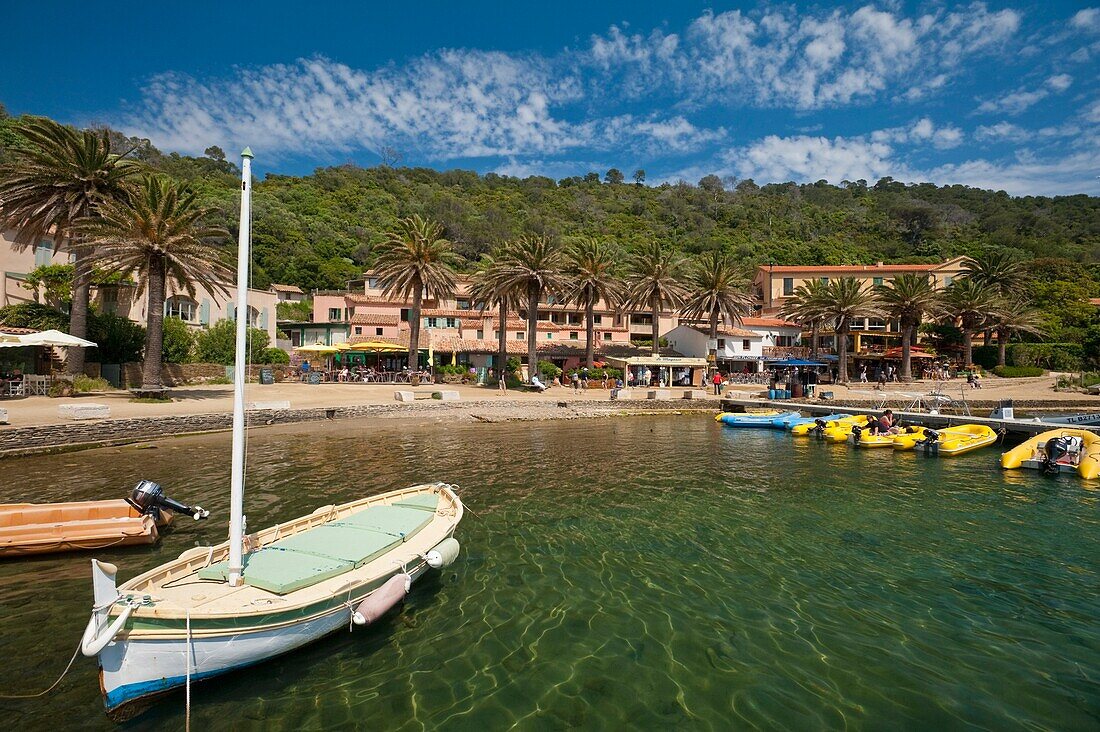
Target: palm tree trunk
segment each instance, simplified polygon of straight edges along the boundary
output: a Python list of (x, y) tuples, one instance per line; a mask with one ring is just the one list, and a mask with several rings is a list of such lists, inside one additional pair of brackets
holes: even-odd
[(911, 332), (914, 326), (908, 325), (902, 325), (902, 359), (900, 379), (904, 382), (908, 382), (912, 381), (911, 370)]
[(963, 327), (963, 343), (964, 367), (969, 367), (972, 362), (972, 344), (973, 332), (967, 327)]
[(848, 384), (847, 351), (847, 338), (849, 327), (846, 321), (836, 329), (837, 348), (838, 356), (838, 383), (844, 384)]
[(654, 301), (652, 308), (652, 355), (655, 356), (659, 355), (660, 346), (659, 345), (659, 332), (660, 328), (659, 319), (659, 302)]
[(819, 321), (814, 320), (811, 325), (811, 353), (810, 351), (811, 360), (816, 360), (818, 355), (819, 345), (819, 333), (820, 325)]
[(498, 358), (497, 369), (502, 375), (506, 367), (507, 359), (507, 302), (502, 299), (499, 304), (498, 343)]
[(997, 332), (998, 356), (998, 366), (1002, 367), (1006, 366), (1007, 334), (999, 330)]
[(413, 288), (413, 299), (410, 314), (410, 330), (408, 364), (411, 375), (410, 382), (418, 386), (419, 358), (419, 348), (421, 313), (423, 293), (423, 285), (419, 283)]
[(595, 349), (594, 338), (594, 293), (587, 293), (586, 312), (586, 365), (590, 370), (594, 368), (594, 353)]
[[(87, 338), (87, 321), (89, 305), (89, 291), (88, 274), (85, 256), (78, 254), (75, 261), (72, 299), (70, 313), (70, 322), (69, 331), (71, 335), (80, 338)], [(85, 359), (85, 351), (81, 348), (69, 348), (66, 355), (66, 370), (69, 375), (83, 374)]]
[[(711, 363), (716, 371), (717, 369), (717, 346), (718, 324), (718, 310), (713, 308), (710, 314), (709, 331), (709, 339), (715, 344), (714, 348), (708, 353), (712, 356)], [(702, 384), (705, 388), (706, 383)]]
[(528, 342), (528, 382), (537, 374), (537, 311), (541, 287), (536, 283), (531, 283), (528, 287), (528, 306), (527, 310)]
[(142, 389), (159, 389), (162, 385), (162, 359), (165, 293), (165, 264), (163, 258), (155, 257), (150, 262), (147, 285), (148, 292), (147, 303), (147, 316), (145, 348), (142, 373)]

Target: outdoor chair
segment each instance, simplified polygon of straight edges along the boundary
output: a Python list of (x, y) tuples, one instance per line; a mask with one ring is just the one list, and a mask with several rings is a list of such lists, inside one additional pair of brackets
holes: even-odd
[(8, 390), (9, 396), (25, 396), (25, 388), (23, 380), (13, 380), (8, 383)]

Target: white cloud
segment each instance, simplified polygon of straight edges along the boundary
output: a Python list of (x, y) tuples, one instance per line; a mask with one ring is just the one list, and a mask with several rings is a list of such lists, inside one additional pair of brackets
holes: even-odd
[(1071, 75), (1062, 73), (1047, 78), (1041, 87), (1029, 90), (1021, 88), (995, 99), (986, 100), (979, 105), (977, 112), (982, 113), (1003, 113), (1011, 115), (1017, 115), (1022, 113), (1032, 106), (1054, 93), (1062, 93), (1071, 86), (1073, 79)]
[(1093, 30), (1100, 29), (1100, 8), (1086, 8), (1076, 13), (1072, 18), (1070, 22), (1071, 26), (1076, 28)]
[(948, 149), (958, 146), (962, 142), (964, 135), (961, 129), (952, 125), (938, 126), (928, 117), (917, 120), (909, 126), (883, 129), (872, 132), (869, 138), (875, 142), (885, 142), (905, 144), (930, 144), (939, 149)]
[(1047, 79), (1046, 84), (1055, 92), (1062, 92), (1069, 88), (1073, 81), (1073, 77), (1071, 75), (1062, 73), (1051, 77)]
[(822, 179), (835, 183), (845, 180), (875, 180), (887, 175), (897, 177), (905, 174), (904, 168), (891, 159), (892, 149), (887, 143), (858, 138), (797, 136), (784, 138), (772, 135), (747, 146), (728, 151), (722, 158), (732, 171), (742, 178), (754, 178), (766, 181), (814, 181)]
[(981, 126), (976, 129), (974, 134), (977, 139), (998, 142), (1004, 141), (1017, 142), (1022, 142), (1031, 138), (1031, 134), (1022, 128), (1012, 123), (1006, 121), (1002, 121), (993, 125)]

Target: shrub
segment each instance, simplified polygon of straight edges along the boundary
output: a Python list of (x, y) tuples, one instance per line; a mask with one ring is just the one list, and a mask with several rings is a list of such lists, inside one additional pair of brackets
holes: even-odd
[(162, 351), (162, 360), (166, 363), (180, 364), (189, 362), (195, 341), (195, 337), (190, 327), (180, 319), (175, 317), (166, 317), (164, 321), (164, 333)]
[(88, 339), (97, 342), (97, 348), (88, 357), (88, 361), (119, 364), (141, 360), (145, 342), (145, 328), (124, 317), (108, 313), (90, 313), (88, 317)]
[(1041, 376), (1045, 373), (1044, 369), (1034, 366), (997, 366), (992, 371), (998, 376), (1006, 378), (1017, 378)]
[(279, 348), (271, 347), (265, 349), (261, 355), (261, 359), (259, 363), (270, 365), (288, 365), (290, 362), (290, 357), (285, 351)]
[(509, 373), (515, 373), (519, 372), (521, 365), (521, 360), (517, 357), (513, 356), (508, 358), (506, 364), (506, 371)]
[(299, 302), (281, 302), (276, 305), (277, 320), (281, 321), (308, 322), (312, 320), (313, 310), (313, 304), (311, 300)]
[(110, 384), (104, 379), (100, 377), (94, 378), (81, 374), (77, 374), (72, 381), (72, 388), (75, 393), (85, 393), (105, 391), (112, 388)]
[(546, 379), (552, 380), (561, 375), (562, 369), (553, 363), (552, 362), (543, 360), (538, 362), (538, 371), (540, 375)]
[(1058, 371), (1076, 371), (1081, 369), (1084, 355), (1084, 349), (1080, 343), (1020, 343), (1011, 345), (1008, 350), (1008, 362), (1014, 366), (1029, 366)]
[(997, 365), (998, 355), (998, 347), (995, 345), (987, 345), (985, 346), (977, 346), (972, 349), (972, 359), (973, 363), (986, 369), (992, 369)]
[(62, 312), (46, 305), (33, 302), (27, 302), (0, 308), (0, 324), (11, 327), (30, 328), (37, 330), (49, 330), (53, 329), (68, 332), (69, 324), (69, 318)]
[[(235, 344), (235, 321), (222, 319), (197, 335), (193, 355), (198, 362), (217, 363), (229, 365), (234, 362)], [(270, 345), (267, 331), (249, 327), (249, 362), (254, 363), (263, 363), (263, 354)]]
[(49, 386), (48, 396), (53, 398), (64, 397), (72, 397), (75, 393), (73, 385), (69, 380), (60, 379), (55, 381)]

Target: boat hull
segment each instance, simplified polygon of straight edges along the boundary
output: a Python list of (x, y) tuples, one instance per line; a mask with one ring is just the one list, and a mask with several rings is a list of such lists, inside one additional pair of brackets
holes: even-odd
[(125, 546), (154, 544), (159, 540), (159, 529), (170, 524), (174, 515), (171, 511), (161, 510), (156, 518), (141, 513), (125, 500), (92, 501), (46, 504), (0, 504), (0, 558), (6, 558), (49, 553), (96, 550)]
[(1043, 457), (1047, 441), (1054, 437), (1069, 436), (1079, 437), (1082, 441), (1082, 453), (1077, 464), (1057, 464), (1058, 472), (1073, 472), (1086, 479), (1095, 479), (1100, 477), (1100, 437), (1088, 430), (1069, 428), (1064, 428), (1044, 432), (1002, 454), (1001, 465), (1006, 469), (1025, 468), (1039, 470), (1043, 468)]
[[(184, 686), (188, 677), (187, 656), (191, 655), (190, 678), (192, 683), (251, 666), (295, 650), (337, 631), (350, 629), (352, 608), (363, 598), (353, 598), (350, 602), (339, 603), (325, 611), (292, 623), (274, 623), (269, 627), (213, 634), (194, 634), (189, 642), (187, 636), (172, 638), (143, 638), (130, 636), (111, 643), (99, 654), (100, 680), (107, 715), (114, 721), (125, 721), (140, 713), (159, 696)], [(424, 563), (408, 570), (413, 583), (429, 570)]]
[(743, 428), (762, 428), (769, 429), (782, 428), (776, 423), (786, 419), (792, 419), (801, 417), (801, 413), (795, 412), (785, 412), (787, 413), (767, 414), (735, 413), (722, 413), (715, 419), (728, 427)]

